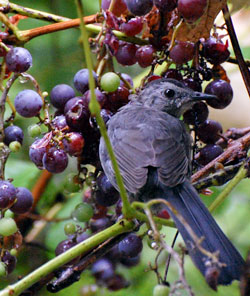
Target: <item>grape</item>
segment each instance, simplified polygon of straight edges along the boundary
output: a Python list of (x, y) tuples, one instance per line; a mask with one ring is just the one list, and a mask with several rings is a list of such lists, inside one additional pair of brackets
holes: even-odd
[(114, 276), (114, 267), (111, 261), (106, 258), (102, 258), (93, 263), (91, 270), (92, 275), (98, 280), (100, 280), (105, 281)]
[(5, 218), (5, 217), (0, 219), (0, 235), (5, 236), (9, 236), (14, 234), (18, 229), (15, 220), (11, 218)]
[(55, 128), (59, 130), (66, 129), (68, 128), (65, 116), (63, 115), (59, 115), (57, 116), (52, 120), (52, 124), (54, 127)]
[(72, 98), (75, 97), (75, 93), (73, 89), (73, 88), (66, 84), (60, 84), (58, 85), (57, 85), (52, 89), (50, 94), (51, 102), (54, 107), (59, 109), (63, 109), (67, 101)]
[[(104, 93), (102, 93), (99, 89), (95, 89), (96, 100), (97, 100), (101, 107), (103, 107), (105, 105), (107, 98)], [(88, 105), (91, 99), (91, 91), (89, 90), (85, 92), (83, 98), (84, 98), (84, 102), (88, 109)]]
[(221, 154), (223, 153), (223, 149), (220, 146), (212, 144), (209, 144), (200, 150), (200, 152), (199, 157), (197, 161), (202, 165), (206, 165), (207, 164), (217, 157)]
[(7, 269), (6, 265), (2, 262), (0, 260), (0, 278), (7, 275), (7, 270), (5, 269)]
[(184, 18), (186, 20), (191, 23), (197, 21), (204, 13), (206, 9), (207, 5), (207, 0), (178, 0), (178, 10), (180, 13)]
[(142, 31), (143, 25), (142, 19), (139, 17), (138, 17), (130, 19), (127, 23), (122, 23), (120, 27), (120, 30), (128, 36), (134, 36), (138, 34)]
[(154, 53), (155, 51), (152, 45), (146, 45), (138, 48), (136, 52), (136, 58), (139, 65), (143, 68), (147, 67), (152, 65), (154, 58)]
[(36, 92), (32, 90), (27, 89), (18, 93), (16, 97), (15, 98), (15, 106), (16, 110), (21, 116), (29, 118), (38, 115), (43, 105), (43, 101), (39, 94)]
[(127, 104), (129, 101), (128, 96), (129, 98), (129, 91), (126, 86), (122, 86), (118, 87), (117, 91), (108, 94), (108, 100), (106, 108), (112, 111), (112, 112), (116, 112), (119, 108)]
[(87, 233), (83, 232), (79, 234), (78, 233), (76, 240), (77, 244), (78, 244), (84, 241), (88, 238), (89, 238), (89, 235)]
[(18, 152), (20, 150), (21, 146), (21, 145), (18, 141), (14, 141), (10, 143), (9, 146), (10, 150), (13, 152)]
[(68, 158), (66, 152), (61, 149), (59, 149), (55, 147), (51, 147), (44, 153), (42, 161), (45, 169), (52, 173), (59, 173), (63, 172), (66, 168), (68, 164)]
[(147, 80), (147, 82), (149, 82), (159, 79), (163, 78), (162, 77), (158, 75), (153, 75), (155, 74), (151, 75), (150, 75)]
[(125, 257), (136, 257), (142, 250), (143, 246), (142, 241), (140, 237), (132, 233), (128, 235), (123, 239), (123, 240), (119, 242), (118, 246), (120, 254)]
[(170, 219), (170, 215), (166, 209), (164, 209), (160, 211), (157, 215), (159, 218), (166, 219)]
[(224, 62), (228, 59), (230, 55), (230, 51), (228, 49), (228, 44), (223, 44), (223, 42), (213, 37), (209, 37), (203, 44), (202, 50), (202, 54), (210, 63), (215, 64), (220, 64)]
[(10, 182), (1, 180), (0, 183), (0, 209), (4, 209), (9, 207), (15, 200), (16, 196), (16, 189)]
[(96, 193), (96, 202), (101, 205), (104, 206), (109, 206), (113, 205), (119, 200), (120, 196), (119, 192), (115, 189), (107, 177), (104, 173), (102, 173), (98, 176), (97, 180), (97, 184), (99, 189)]
[(101, 109), (100, 114), (105, 124), (107, 123), (109, 119), (113, 116), (113, 113), (110, 111), (106, 109)]
[(125, 2), (129, 11), (133, 14), (139, 16), (145, 15), (146, 14), (152, 9), (153, 5), (153, 0), (125, 0)]
[(220, 79), (212, 81), (208, 84), (205, 90), (205, 93), (210, 94), (217, 96), (217, 98), (213, 99), (213, 98), (206, 101), (208, 105), (209, 105), (214, 108), (219, 109), (223, 109), (228, 106), (231, 102), (233, 98), (233, 92), (232, 88), (230, 84), (224, 80)]
[(120, 263), (125, 266), (129, 268), (132, 267), (133, 267), (139, 264), (140, 262), (140, 257), (138, 254), (137, 256), (129, 258), (125, 257), (123, 257), (120, 259)]
[(4, 129), (4, 133), (5, 137), (4, 138), (4, 143), (7, 145), (14, 141), (18, 141), (21, 145), (22, 144), (24, 135), (22, 129), (20, 127), (13, 125), (11, 125)]
[(28, 70), (32, 65), (32, 57), (30, 53), (27, 49), (20, 47), (16, 47), (14, 48), (13, 48), (7, 53), (6, 58), (6, 64), (8, 68), (10, 71), (18, 73), (22, 73)]
[(198, 125), (202, 123), (207, 120), (209, 112), (207, 105), (203, 102), (198, 102), (194, 104), (191, 109), (187, 110), (183, 115), (183, 119), (185, 123), (192, 125)]
[(77, 205), (72, 213), (72, 218), (77, 221), (81, 222), (85, 222), (89, 221), (92, 217), (94, 213), (93, 209), (91, 205), (87, 203), (81, 203)]
[(120, 64), (125, 66), (132, 65), (136, 63), (136, 59), (135, 54), (136, 54), (137, 46), (134, 44), (121, 41), (120, 40), (118, 49), (115, 55), (115, 56), (117, 60)]
[(177, 70), (175, 69), (168, 69), (163, 75), (164, 78), (171, 78), (181, 81), (183, 80), (182, 74)]
[(70, 128), (74, 130), (81, 131), (86, 127), (88, 128), (89, 126), (89, 120), (90, 114), (88, 108), (88, 106), (86, 106), (86, 103), (82, 97), (77, 97), (70, 99), (66, 104), (64, 109), (65, 119), (66, 117), (66, 122)]
[(46, 151), (46, 147), (44, 144), (44, 139), (42, 138), (43, 139), (38, 139), (30, 146), (29, 153), (29, 157), (32, 162), (40, 169), (43, 169), (43, 164), (42, 159), (43, 161), (43, 157)]
[(216, 121), (212, 120), (206, 120), (203, 124), (199, 125), (197, 129), (197, 135), (202, 142), (209, 144), (211, 143), (212, 144), (216, 142), (216, 141), (220, 139), (220, 135), (222, 132), (222, 127), (220, 123)]
[[(74, 85), (77, 90), (83, 94), (84, 93), (89, 89), (89, 70), (84, 68), (84, 69), (79, 70), (75, 75), (74, 78)], [(95, 72), (93, 71), (92, 71), (94, 78), (94, 79), (97, 84), (97, 76)]]
[(107, 284), (107, 288), (112, 291), (117, 291), (125, 288), (129, 286), (129, 284), (123, 276), (119, 274), (115, 274), (113, 277), (108, 279)]
[[(126, 12), (127, 8), (127, 6), (124, 0), (116, 0), (114, 5), (113, 10), (112, 12), (117, 16), (119, 16), (124, 13)], [(102, 4), (101, 6), (103, 10), (105, 10), (109, 9), (111, 1), (112, 0), (102, 0)]]
[(3, 255), (2, 257), (2, 261), (6, 266), (6, 270), (8, 274), (12, 273), (14, 270), (16, 266), (16, 261), (17, 263), (16, 257), (12, 255), (6, 250), (5, 250)]
[(107, 92), (113, 92), (117, 90), (120, 84), (120, 78), (117, 74), (112, 72), (107, 72), (109, 73), (105, 73), (101, 78), (100, 84), (102, 89)]
[(201, 92), (202, 92), (202, 90), (201, 83), (198, 81), (190, 77), (188, 78), (183, 79), (183, 83), (188, 87), (196, 91)]
[(179, 41), (170, 51), (169, 56), (173, 61), (175, 63), (179, 65), (186, 63), (192, 59), (194, 55), (194, 43), (190, 42), (185, 42)]
[(26, 188), (22, 187), (18, 187), (16, 190), (17, 194), (16, 195), (16, 201), (11, 208), (11, 212), (12, 211), (17, 214), (22, 214), (27, 212), (31, 209), (33, 202), (33, 197), (31, 192)]
[(160, 11), (165, 12), (169, 12), (176, 8), (177, 4), (177, 0), (154, 0), (154, 4)]
[(170, 288), (168, 286), (161, 284), (159, 284), (155, 286), (153, 292), (153, 296), (168, 296), (170, 291)]
[(70, 239), (66, 239), (66, 240), (61, 241), (57, 246), (55, 250), (55, 255), (57, 256), (65, 252), (69, 249), (75, 246), (76, 245), (76, 241), (75, 243), (74, 241)]
[[(132, 80), (131, 76), (125, 73), (121, 73), (121, 77), (126, 81), (128, 82), (132, 89), (134, 87), (133, 78)], [(131, 88), (129, 87), (128, 87), (126, 83), (121, 79), (120, 81), (120, 85), (121, 87), (123, 86), (127, 88)]]
[(29, 136), (34, 137), (32, 138), (39, 136), (41, 133), (41, 127), (37, 124), (32, 124), (34, 125), (30, 125), (28, 128), (28, 132)]
[(4, 217), (9, 218), (14, 218), (14, 213), (9, 209), (5, 211), (4, 216)]
[(70, 132), (72, 133), (68, 133), (63, 140), (64, 150), (71, 156), (80, 156), (82, 152), (84, 144), (84, 139), (80, 133), (74, 132)]
[(76, 225), (74, 223), (68, 222), (68, 223), (64, 225), (64, 231), (66, 235), (73, 235), (76, 231)]
[(104, 217), (102, 218), (96, 219), (92, 219), (90, 222), (90, 228), (93, 233), (98, 232), (107, 228), (112, 225), (112, 223), (108, 217)]

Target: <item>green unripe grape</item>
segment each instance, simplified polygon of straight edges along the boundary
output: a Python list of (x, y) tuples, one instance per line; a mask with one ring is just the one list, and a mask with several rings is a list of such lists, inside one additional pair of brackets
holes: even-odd
[(163, 285), (159, 284), (155, 286), (153, 292), (153, 296), (168, 296), (170, 291), (169, 287), (165, 285)]
[(4, 216), (6, 218), (14, 218), (14, 213), (9, 209), (5, 211)]
[(17, 255), (17, 250), (13, 248), (13, 249), (10, 250), (10, 253), (11, 255), (16, 257)]
[(0, 277), (6, 276), (7, 274), (6, 264), (2, 262), (0, 262)]
[(67, 175), (64, 181), (64, 189), (67, 193), (71, 193), (78, 192), (80, 189), (80, 185), (76, 183), (77, 176), (73, 173), (71, 173)]
[(68, 222), (70, 223), (65, 224), (64, 229), (65, 234), (67, 235), (71, 235), (75, 233), (76, 231), (76, 225), (74, 223)]
[(1, 219), (0, 220), (0, 235), (5, 236), (9, 236), (15, 233), (18, 229), (15, 220), (11, 218), (3, 218)]
[(101, 87), (104, 91), (109, 92), (113, 92), (117, 90), (120, 84), (120, 78), (116, 73), (112, 72), (107, 72), (109, 73), (105, 73), (101, 78), (101, 82), (100, 80)]
[(28, 128), (28, 133), (30, 137), (34, 138), (40, 135), (41, 133), (41, 127), (39, 125), (35, 124), (34, 125), (30, 125)]
[(13, 152), (18, 152), (20, 150), (21, 146), (21, 145), (18, 141), (14, 141), (10, 143), (9, 146), (10, 150)]
[(91, 205), (87, 203), (81, 203), (77, 205), (72, 213), (72, 218), (76, 221), (82, 222), (86, 222), (90, 220), (92, 217), (94, 213), (94, 211)]

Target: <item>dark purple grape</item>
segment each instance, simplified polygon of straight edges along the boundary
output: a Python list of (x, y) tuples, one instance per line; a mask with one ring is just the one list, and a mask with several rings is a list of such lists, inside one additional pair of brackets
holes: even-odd
[(129, 282), (121, 275), (119, 274), (115, 274), (114, 277), (113, 277), (109, 279), (108, 280), (106, 284), (107, 288), (111, 291), (117, 291), (128, 287), (129, 286)]
[(65, 252), (69, 249), (75, 246), (76, 245), (76, 241), (75, 243), (74, 241), (70, 239), (66, 239), (66, 240), (61, 241), (57, 246), (55, 250), (55, 255), (57, 256)]
[(4, 135), (5, 135), (4, 139), (4, 143), (7, 145), (9, 145), (11, 142), (16, 141), (22, 144), (24, 135), (22, 129), (20, 127), (13, 125), (11, 125), (4, 129)]
[(169, 56), (173, 61), (175, 63), (179, 65), (186, 63), (192, 59), (194, 55), (194, 43), (190, 42), (186, 42), (180, 41), (170, 50)]
[[(113, 11), (112, 11), (116, 16), (120, 16), (122, 14), (126, 12), (127, 8), (127, 6), (124, 0), (116, 0), (114, 6)], [(105, 10), (109, 9), (111, 1), (112, 0), (102, 0), (102, 6), (101, 6), (103, 10)]]
[[(102, 108), (104, 106), (107, 100), (107, 99), (106, 95), (99, 90), (100, 89), (95, 89), (95, 92), (96, 98)], [(84, 98), (85, 103), (86, 101), (87, 107), (91, 99), (91, 91), (89, 90), (85, 92), (83, 98), (84, 96)]]
[(125, 2), (129, 11), (133, 14), (139, 16), (145, 15), (146, 14), (152, 9), (153, 5), (153, 0), (125, 0)]
[[(89, 70), (87, 69), (81, 69), (75, 74), (74, 79), (74, 85), (77, 90), (83, 94), (84, 93), (89, 89)], [(96, 84), (97, 82), (97, 76), (95, 72), (93, 70), (93, 74)]]
[(84, 241), (88, 238), (89, 238), (89, 235), (87, 233), (83, 232), (79, 234), (78, 233), (76, 240), (77, 244), (78, 244)]
[(84, 139), (82, 135), (80, 133), (76, 132), (72, 132), (67, 134), (63, 140), (64, 150), (71, 156), (80, 156), (82, 152), (84, 145)]
[(31, 192), (26, 188), (22, 187), (18, 187), (16, 190), (16, 201), (11, 208), (12, 211), (17, 214), (22, 214), (27, 212), (31, 209), (33, 202), (33, 197)]
[(163, 78), (161, 76), (157, 75), (153, 75), (155, 74), (151, 75), (150, 75), (147, 80), (148, 83), (155, 80)]
[(3, 181), (0, 181), (0, 209), (4, 209), (9, 207), (15, 201), (16, 195), (16, 189), (10, 182), (1, 180)]
[(99, 259), (95, 262), (93, 264), (91, 268), (91, 272), (92, 274), (97, 280), (106, 281), (114, 276), (114, 267), (112, 263), (109, 259), (105, 258), (100, 258), (102, 259)]
[(30, 146), (29, 153), (29, 157), (32, 162), (40, 169), (44, 169), (42, 160), (44, 155), (46, 151), (46, 146), (43, 137), (42, 139), (38, 139)]
[(222, 127), (220, 123), (216, 121), (212, 120), (206, 120), (205, 122), (198, 126), (197, 131), (197, 135), (201, 141), (208, 144), (212, 144), (216, 142), (216, 141), (220, 139), (220, 134), (222, 134)]
[(38, 115), (43, 105), (43, 101), (39, 94), (36, 92), (32, 90), (27, 89), (18, 93), (16, 97), (15, 98), (15, 106), (16, 110), (21, 116), (29, 118)]
[(97, 183), (99, 190), (97, 190), (96, 195), (96, 202), (99, 204), (103, 206), (111, 206), (113, 205), (119, 200), (120, 196), (119, 192), (115, 189), (107, 177), (104, 173), (102, 173), (98, 176), (97, 181)]
[(45, 153), (43, 157), (43, 165), (45, 169), (52, 173), (59, 173), (63, 172), (66, 168), (68, 164), (68, 158), (66, 152), (61, 149), (59, 149), (55, 147), (50, 147)]
[(221, 154), (223, 153), (223, 149), (220, 146), (212, 144), (209, 144), (200, 150), (199, 157), (197, 160), (201, 165), (205, 165), (207, 164), (217, 157)]
[(53, 127), (59, 130), (61, 130), (67, 128), (68, 128), (68, 127), (65, 116), (63, 115), (59, 115), (55, 117), (52, 121), (52, 123)]
[(16, 47), (14, 48), (13, 48), (7, 53), (6, 58), (6, 63), (7, 67), (10, 71), (18, 73), (22, 73), (28, 70), (32, 65), (32, 57), (30, 53), (27, 49), (20, 47)]
[(123, 240), (119, 242), (118, 246), (121, 256), (128, 257), (136, 257), (141, 252), (143, 247), (142, 240), (140, 237), (132, 233), (128, 235), (123, 239)]
[(115, 54), (116, 60), (117, 58), (118, 63), (125, 66), (132, 65), (136, 63), (136, 59), (135, 54), (136, 54), (137, 46), (134, 44), (121, 41), (120, 40), (119, 45), (117, 52)]
[(121, 86), (119, 87), (118, 87), (117, 91), (108, 94), (108, 98), (107, 103), (105, 107), (106, 108), (113, 112), (115, 112), (121, 107), (127, 104), (129, 101), (128, 96), (129, 98), (129, 91), (126, 86)]
[(177, 70), (175, 69), (168, 69), (163, 75), (164, 78), (171, 78), (181, 81), (183, 80), (182, 74)]
[(60, 85), (56, 85), (51, 91), (50, 96), (52, 105), (56, 108), (62, 110), (67, 102), (69, 100), (74, 97), (75, 97), (75, 93), (73, 89), (73, 88), (66, 84), (58, 84)]
[(177, 6), (177, 0), (154, 0), (154, 4), (160, 11), (165, 12), (169, 12), (176, 8)]
[(217, 99), (210, 99), (206, 101), (208, 105), (209, 105), (214, 108), (219, 109), (223, 109), (228, 106), (231, 102), (233, 98), (233, 92), (232, 88), (230, 84), (224, 80), (220, 79), (212, 81), (208, 84), (205, 90), (205, 93), (210, 94), (217, 96)]
[(81, 97), (77, 97), (70, 99), (66, 104), (64, 110), (64, 112), (68, 126), (74, 130), (81, 131), (85, 130), (89, 128), (89, 120), (90, 114), (88, 108), (88, 106), (86, 106), (86, 101)]
[(185, 20), (192, 23), (193, 22), (197, 21), (204, 13), (207, 7), (208, 1), (206, 0), (178, 0), (178, 10)]
[(202, 92), (202, 87), (200, 82), (190, 77), (183, 79), (183, 83), (188, 87), (195, 91)]
[(143, 25), (142, 19), (139, 17), (138, 17), (130, 19), (127, 23), (122, 23), (120, 27), (120, 30), (128, 36), (134, 36), (142, 31)]
[(207, 105), (203, 102), (198, 102), (194, 104), (192, 108), (186, 111), (183, 115), (183, 119), (186, 124), (195, 125), (199, 125), (205, 121), (207, 120), (209, 112)]
[(91, 219), (90, 224), (90, 228), (93, 233), (101, 231), (107, 228), (112, 225), (112, 223), (108, 217), (102, 217), (104, 218), (95, 219)]
[[(134, 85), (133, 80), (130, 75), (129, 75), (125, 73), (121, 73), (121, 77), (130, 84), (130, 85), (132, 89)], [(123, 86), (127, 88), (128, 88), (127, 84), (123, 82), (122, 78), (120, 81), (120, 85), (121, 87)]]
[(101, 109), (100, 114), (105, 124), (107, 123), (109, 119), (113, 116), (113, 113), (110, 111), (106, 109)]
[(7, 274), (9, 274), (13, 272), (16, 266), (16, 264), (17, 260), (15, 256), (11, 255), (7, 250), (5, 250), (2, 257), (1, 261), (6, 265)]
[(219, 40), (214, 37), (209, 37), (203, 44), (202, 50), (202, 54), (210, 63), (215, 64), (220, 64), (224, 62), (228, 59), (230, 55), (230, 51), (228, 50), (228, 46), (227, 42), (225, 45), (221, 40)]
[(154, 58), (154, 53), (155, 51), (152, 45), (146, 45), (138, 48), (136, 52), (136, 58), (139, 65), (143, 68), (147, 67), (152, 65)]
[(129, 258), (125, 257), (121, 257), (120, 262), (123, 265), (129, 268), (132, 267), (133, 267), (139, 264), (140, 262), (140, 255), (137, 255), (137, 256)]

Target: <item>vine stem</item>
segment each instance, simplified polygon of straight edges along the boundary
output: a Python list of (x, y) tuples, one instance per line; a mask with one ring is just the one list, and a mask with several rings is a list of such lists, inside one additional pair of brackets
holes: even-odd
[(91, 57), (91, 53), (89, 45), (87, 32), (84, 21), (83, 16), (83, 8), (81, 0), (76, 0), (78, 13), (81, 22), (80, 26), (83, 43), (85, 57), (87, 66), (89, 70), (89, 86), (91, 93), (91, 99), (89, 105), (90, 110), (92, 115), (96, 117), (97, 122), (100, 129), (101, 134), (103, 138), (112, 163), (120, 193), (123, 204), (123, 213), (125, 218), (133, 218), (132, 211), (123, 182), (115, 156), (107, 132), (104, 122), (100, 114), (100, 106), (96, 99), (95, 92), (95, 83), (93, 75), (93, 67)]
[(104, 242), (111, 237), (115, 237), (123, 233), (131, 231), (134, 229), (135, 225), (132, 221), (122, 220), (117, 223), (106, 229), (89, 238), (73, 247), (64, 253), (56, 257), (43, 265), (25, 277), (16, 283), (8, 286), (0, 292), (0, 296), (18, 296), (24, 291), (32, 285), (37, 282), (41, 279), (61, 266), (67, 263), (73, 259), (71, 258), (75, 258), (86, 253), (100, 244)]

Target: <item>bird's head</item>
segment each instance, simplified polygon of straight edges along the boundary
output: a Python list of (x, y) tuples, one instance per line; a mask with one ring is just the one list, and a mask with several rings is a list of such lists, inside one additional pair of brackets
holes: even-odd
[(213, 99), (217, 98), (216, 96), (194, 91), (186, 86), (182, 82), (172, 79), (160, 78), (162, 79), (155, 80), (147, 84), (145, 88), (140, 92), (137, 98), (137, 102), (139, 102), (145, 106), (151, 107), (168, 113), (169, 114), (176, 117), (180, 117), (184, 112), (192, 107), (192, 105), (199, 101)]

